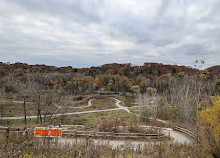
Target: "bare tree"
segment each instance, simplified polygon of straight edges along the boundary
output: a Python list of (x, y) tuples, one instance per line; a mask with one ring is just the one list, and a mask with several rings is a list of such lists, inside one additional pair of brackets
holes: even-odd
[(140, 120), (143, 108), (141, 107), (143, 106), (142, 95), (140, 92), (140, 86), (138, 85), (136, 85), (131, 88), (133, 91), (135, 95), (136, 101), (138, 106), (139, 114), (139, 120)]
[(1, 114), (1, 126), (2, 124), (3, 110), (4, 101), (5, 93), (5, 87), (1, 87), (0, 90), (0, 98), (2, 105), (1, 106), (1, 110), (0, 108), (1, 112), (0, 111)]
[(57, 112), (59, 111), (60, 107), (58, 104), (59, 104), (61, 95), (62, 95), (63, 90), (60, 86), (57, 90), (48, 90), (43, 97), (43, 102), (42, 102), (44, 113), (44, 121), (45, 123), (48, 117), (48, 115), (52, 115)]
[(62, 111), (61, 120), (61, 124), (63, 124), (64, 119), (64, 115), (69, 109), (70, 105), (73, 105), (73, 96), (66, 96), (61, 98), (62, 100), (61, 99), (62, 107)]
[(70, 106), (73, 106), (73, 96), (59, 95), (57, 95), (56, 99), (52, 101), (55, 101), (52, 104), (52, 108), (53, 106), (52, 110), (51, 108), (50, 117), (49, 114), (45, 116), (48, 117), (48, 121), (52, 122), (50, 123), (52, 124), (54, 120), (54, 119), (58, 113), (60, 114), (61, 112), (61, 125), (63, 122), (65, 113), (69, 110)]
[(37, 123), (39, 123), (39, 120), (42, 125), (42, 110), (43, 106), (42, 101), (43, 103), (43, 97), (47, 91), (47, 86), (49, 82), (49, 75), (41, 72), (36, 72), (38, 73), (33, 74), (33, 79), (34, 81), (31, 88), (31, 97), (33, 101), (37, 104), (37, 117), (38, 115), (36, 122)]
[(211, 94), (214, 90), (214, 85), (213, 81), (208, 81), (201, 76), (187, 76), (187, 75), (180, 79), (179, 78), (173, 79), (169, 89), (164, 96), (170, 103), (173, 106), (177, 107), (179, 110), (180, 114), (180, 118), (188, 122), (195, 124), (196, 121), (198, 117), (198, 106), (201, 100), (210, 98)]
[(26, 111), (27, 113), (26, 108), (26, 100), (30, 93), (32, 83), (29, 71), (28, 69), (26, 73), (26, 78), (22, 80), (21, 80), (17, 77), (16, 76), (13, 70), (12, 72), (11, 70), (9, 82), (11, 83), (14, 88), (18, 93), (23, 100), (24, 117), (25, 124), (27, 124)]
[(137, 103), (138, 107), (139, 117), (140, 120), (143, 110), (143, 102), (142, 98), (143, 98), (141, 93), (137, 93), (136, 96)]
[(147, 88), (147, 93), (146, 93), (142, 95), (143, 97), (143, 105), (144, 107), (151, 111), (149, 112), (153, 115), (154, 119), (157, 119), (159, 111), (159, 102), (158, 104), (159, 98), (159, 94), (158, 96), (156, 88), (147, 87), (149, 88)]

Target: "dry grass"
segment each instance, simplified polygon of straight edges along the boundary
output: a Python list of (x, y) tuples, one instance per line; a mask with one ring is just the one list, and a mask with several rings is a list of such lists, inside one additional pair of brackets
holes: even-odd
[(184, 158), (211, 158), (212, 156), (200, 148), (196, 145), (192, 146), (183, 145), (170, 143), (148, 144), (143, 147), (134, 148), (129, 144), (125, 144), (125, 146), (120, 147), (113, 149), (110, 145), (106, 144), (104, 145), (94, 144), (92, 140), (86, 140), (83, 142), (77, 142), (79, 143), (74, 142), (70, 144), (58, 143), (58, 141), (47, 138), (34, 138), (30, 136), (25, 137), (20, 134), (11, 134), (8, 136), (4, 133), (0, 133), (0, 157), (17, 157), (34, 158), (36, 157), (45, 158), (49, 157), (54, 158), (60, 157), (65, 158), (105, 158), (105, 157), (112, 158), (155, 158), (175, 158), (179, 157)]
[[(4, 117), (19, 116), (23, 116), (24, 114), (23, 104), (21, 103), (15, 103), (12, 101), (8, 101), (4, 104), (0, 103), (0, 110), (3, 118)], [(37, 107), (35, 104), (31, 103), (26, 103), (27, 114), (30, 115), (36, 115), (36, 111)]]
[[(130, 125), (131, 124), (135, 124), (137, 123), (137, 119), (135, 115), (127, 113), (126, 111), (122, 110), (118, 110), (114, 111), (110, 111), (93, 113), (81, 114), (65, 116), (63, 118), (63, 123), (61, 124), (67, 124), (74, 125), (72, 124), (80, 125), (84, 125), (89, 128), (97, 128), (102, 122), (106, 120), (111, 121), (120, 121)], [(25, 126), (24, 121), (24, 119), (18, 119), (16, 120), (3, 120), (2, 123), (3, 126), (8, 126), (23, 127)], [(27, 119), (28, 125), (26, 126), (30, 127), (41, 126), (38, 124), (37, 126), (36, 121), (36, 119), (28, 119), (30, 118)], [(52, 125), (58, 125), (61, 121), (61, 116), (54, 118)], [(51, 125), (51, 122), (44, 122), (42, 126), (46, 126)]]
[[(118, 110), (114, 111), (109, 111), (103, 112), (91, 113), (76, 115), (68, 116), (64, 116), (64, 119), (63, 124), (75, 124), (84, 125), (89, 128), (97, 128), (102, 122), (106, 120), (111, 121), (120, 121), (129, 124), (133, 123), (137, 123), (137, 120), (135, 115), (130, 114), (123, 110)], [(54, 124), (58, 124), (60, 121), (60, 117), (56, 117), (54, 121)]]
[[(70, 108), (69, 107), (68, 112), (75, 112), (84, 111), (97, 110), (110, 109), (117, 108), (116, 104), (115, 106), (116, 101), (113, 99), (108, 97), (102, 96), (95, 96), (90, 98), (92, 99), (91, 103), (91, 106), (83, 108)], [(86, 106), (88, 105), (88, 103), (86, 105), (84, 104), (85, 107)], [(79, 106), (79, 107), (83, 107), (81, 106), (83, 105)]]
[[(81, 101), (77, 101), (73, 102), (73, 105), (70, 105), (70, 108), (68, 108), (68, 112), (77, 112), (84, 111), (97, 110), (106, 109), (117, 108), (116, 104), (115, 106), (116, 101), (110, 97), (104, 96), (82, 96), (83, 99)], [(2, 117), (25, 116), (24, 115), (23, 103), (14, 103), (13, 100), (7, 100), (7, 103), (2, 104), (1, 102), (0, 105), (0, 111), (1, 111), (0, 115), (2, 115)], [(29, 116), (38, 114), (37, 113), (37, 106), (35, 103), (31, 103), (27, 102), (26, 104), (27, 114)], [(71, 106), (76, 107), (80, 107), (87, 106), (90, 99), (92, 99), (92, 105), (88, 107), (82, 108), (71, 108)], [(44, 109), (42, 109), (42, 114), (44, 114)], [(55, 109), (58, 107), (55, 107), (51, 109)], [(51, 112), (50, 110), (49, 112)]]

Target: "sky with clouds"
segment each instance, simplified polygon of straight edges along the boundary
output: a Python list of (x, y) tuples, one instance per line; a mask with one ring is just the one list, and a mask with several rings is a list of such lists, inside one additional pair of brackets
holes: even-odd
[(107, 63), (131, 63), (135, 65), (141, 65), (145, 62), (158, 62), (166, 64), (174, 64), (192, 66), (195, 60), (205, 59), (205, 67), (220, 64), (220, 0), (109, 0), (0, 0), (0, 61), (23, 62), (30, 64), (42, 64), (60, 66), (84, 67), (97, 66)]

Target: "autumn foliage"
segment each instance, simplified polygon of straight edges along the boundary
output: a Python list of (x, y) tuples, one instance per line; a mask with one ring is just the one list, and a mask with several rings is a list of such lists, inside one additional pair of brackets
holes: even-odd
[(207, 108), (201, 111), (200, 114), (199, 121), (198, 123), (201, 128), (202, 143), (205, 149), (206, 149), (211, 152), (212, 152), (215, 157), (220, 157), (220, 97), (216, 96), (213, 100), (213, 105), (211, 108)]

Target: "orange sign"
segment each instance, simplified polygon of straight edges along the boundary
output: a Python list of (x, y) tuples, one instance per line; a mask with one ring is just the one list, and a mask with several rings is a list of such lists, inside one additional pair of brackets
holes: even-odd
[(62, 135), (62, 131), (59, 129), (50, 129), (40, 128), (36, 128), (35, 131), (34, 136), (41, 137), (61, 137)]

